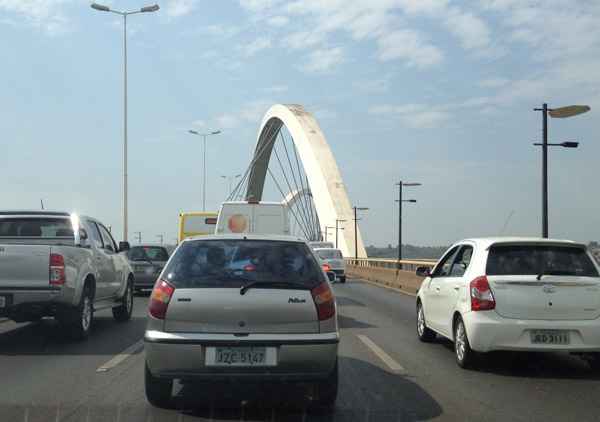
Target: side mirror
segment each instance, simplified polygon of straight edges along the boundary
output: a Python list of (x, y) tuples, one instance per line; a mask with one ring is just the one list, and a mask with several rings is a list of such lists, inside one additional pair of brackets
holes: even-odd
[(79, 231), (79, 237), (81, 241), (84, 241), (88, 239), (88, 235), (86, 230), (82, 228), (80, 228)]
[(420, 277), (430, 277), (431, 275), (431, 269), (430, 267), (420, 266), (422, 267), (417, 267), (416, 271), (416, 275)]
[(121, 241), (120, 243), (119, 241), (119, 252), (128, 251), (130, 250), (130, 246), (129, 242), (125, 241)]
[(333, 272), (327, 272), (327, 275), (330, 282), (334, 282), (336, 278), (336, 274)]
[(90, 247), (88, 243), (88, 235), (86, 230), (82, 228), (80, 228), (75, 235), (75, 245), (81, 247), (85, 248), (89, 248)]

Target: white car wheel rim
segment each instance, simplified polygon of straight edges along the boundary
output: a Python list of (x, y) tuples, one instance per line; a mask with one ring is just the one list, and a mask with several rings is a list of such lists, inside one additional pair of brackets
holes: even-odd
[(422, 336), (425, 330), (425, 326), (424, 313), (422, 307), (423, 306), (419, 306), (418, 313), (418, 318), (417, 323), (418, 333), (421, 337)]
[(90, 298), (86, 296), (83, 301), (82, 320), (82, 327), (86, 332), (89, 328), (91, 319), (91, 303)]
[(456, 354), (460, 362), (464, 359), (466, 348), (466, 337), (463, 323), (459, 322), (457, 326), (455, 338), (456, 348)]

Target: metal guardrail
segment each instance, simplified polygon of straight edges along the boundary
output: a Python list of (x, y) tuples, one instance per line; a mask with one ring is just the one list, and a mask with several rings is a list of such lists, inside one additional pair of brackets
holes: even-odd
[(345, 260), (348, 265), (365, 268), (373, 268), (398, 269), (406, 271), (416, 271), (417, 267), (420, 267), (424, 266), (432, 268), (434, 267), (437, 261), (435, 260), (403, 260), (399, 261), (396, 259), (372, 258), (346, 258)]

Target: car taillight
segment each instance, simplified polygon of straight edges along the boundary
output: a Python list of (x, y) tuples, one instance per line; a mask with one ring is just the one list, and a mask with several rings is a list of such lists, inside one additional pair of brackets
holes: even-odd
[(53, 286), (59, 286), (64, 285), (66, 281), (65, 270), (64, 258), (61, 254), (51, 253), (49, 263), (49, 284)]
[(329, 272), (331, 271), (331, 267), (328, 263), (324, 263), (322, 266), (322, 267), (325, 272)]
[(326, 320), (333, 317), (335, 314), (335, 303), (333, 294), (330, 287), (329, 288), (329, 283), (325, 282), (320, 284), (311, 290), (311, 293), (317, 309), (318, 317), (320, 321)]
[(167, 311), (168, 305), (175, 289), (175, 287), (170, 284), (162, 279), (158, 279), (153, 289), (151, 296), (148, 310), (149, 310), (150, 315), (158, 319), (164, 319)]
[(487, 278), (486, 276), (480, 276), (471, 281), (470, 286), (471, 306), (471, 310), (474, 311), (491, 310), (495, 309), (496, 303)]

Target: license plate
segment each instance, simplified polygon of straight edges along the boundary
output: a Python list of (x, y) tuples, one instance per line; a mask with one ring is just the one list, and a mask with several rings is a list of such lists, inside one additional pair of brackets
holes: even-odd
[(568, 331), (560, 330), (532, 330), (530, 334), (531, 338), (531, 342), (537, 344), (547, 344), (566, 345), (570, 344), (570, 337)]
[(249, 367), (258, 366), (276, 366), (275, 352), (274, 348), (260, 347), (216, 347), (214, 348), (207, 348), (206, 355), (206, 366), (224, 366), (228, 367), (241, 366)]

